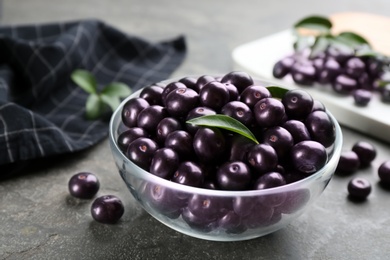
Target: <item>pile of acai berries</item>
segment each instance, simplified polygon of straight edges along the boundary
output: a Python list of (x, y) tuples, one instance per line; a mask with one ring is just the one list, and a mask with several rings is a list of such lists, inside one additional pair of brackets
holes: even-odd
[[(185, 77), (178, 80), (162, 84), (158, 83), (144, 88), (137, 97), (129, 99), (124, 105), (121, 113), (122, 121), (117, 142), (118, 146), (125, 156), (137, 165), (150, 173), (179, 184), (202, 188), (234, 191), (266, 189), (283, 185), (303, 179), (321, 169), (328, 162), (328, 153), (333, 146), (335, 139), (335, 125), (321, 102), (314, 100), (306, 91), (298, 89), (289, 90), (257, 84), (250, 75), (244, 72), (234, 71), (220, 77), (205, 75), (198, 77)], [(251, 139), (239, 132), (224, 128), (218, 123), (227, 119), (240, 122), (256, 139)], [(212, 115), (217, 117), (206, 126), (201, 124), (193, 124), (188, 121), (197, 118), (206, 118)]]
[(388, 81), (389, 73), (389, 60), (377, 56), (369, 55), (359, 55), (356, 49), (346, 47), (341, 45), (331, 44), (323, 51), (313, 54), (313, 50), (309, 48), (294, 51), (291, 55), (284, 57), (275, 63), (273, 67), (273, 77), (280, 79), (290, 76), (293, 81), (300, 85), (311, 86), (315, 85), (331, 89), (334, 93), (345, 96), (353, 96), (356, 105), (361, 106), (366, 106), (371, 100), (374, 93), (378, 93), (382, 102), (390, 102), (390, 85)]

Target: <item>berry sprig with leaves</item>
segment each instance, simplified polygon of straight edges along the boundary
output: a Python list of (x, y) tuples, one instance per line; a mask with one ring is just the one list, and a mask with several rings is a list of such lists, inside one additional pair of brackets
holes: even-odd
[[(355, 103), (361, 106), (366, 106), (370, 99), (374, 91), (380, 94), (382, 101), (390, 103), (390, 57), (374, 49), (368, 40), (358, 33), (350, 31), (335, 32), (331, 20), (323, 16), (308, 16), (296, 22), (293, 26), (293, 33), (295, 37), (293, 44), (294, 50), (294, 54), (283, 60), (278, 61), (273, 68), (273, 74), (275, 78), (282, 78), (288, 74), (290, 74), (296, 83), (304, 85), (312, 85), (315, 83), (322, 85), (331, 85), (336, 92), (343, 94), (348, 94), (354, 95)], [(332, 62), (326, 63), (329, 57), (337, 62)], [(354, 73), (355, 68), (362, 71)]]
[(321, 16), (309, 16), (300, 20), (294, 24), (294, 32), (296, 39), (294, 46), (295, 51), (300, 51), (309, 48), (311, 51), (310, 56), (314, 57), (319, 53), (323, 52), (330, 45), (337, 45), (352, 49), (355, 52), (355, 56), (374, 56), (381, 59), (389, 59), (386, 56), (374, 50), (367, 39), (366, 39), (361, 35), (354, 32), (348, 31), (337, 33), (332, 33), (333, 24), (327, 17)]
[(103, 116), (106, 112), (110, 110), (114, 111), (119, 105), (121, 101), (121, 98), (125, 98), (131, 94), (131, 89), (126, 84), (119, 82), (112, 82), (105, 86), (99, 91), (97, 81), (94, 75), (89, 72), (85, 70), (78, 69), (71, 74), (71, 78), (75, 84), (76, 84), (86, 92), (89, 93), (86, 103), (85, 109), (87, 110), (85, 115), (88, 120), (95, 120)]

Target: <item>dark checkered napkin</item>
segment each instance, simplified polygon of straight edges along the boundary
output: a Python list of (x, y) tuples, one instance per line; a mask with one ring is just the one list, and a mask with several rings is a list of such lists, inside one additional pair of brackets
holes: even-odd
[(13, 174), (15, 167), (35, 159), (79, 151), (92, 146), (108, 135), (108, 122), (101, 120), (89, 121), (85, 119), (85, 105), (87, 94), (70, 80), (70, 74), (77, 69), (86, 69), (94, 74), (100, 87), (104, 86), (111, 82), (124, 82), (134, 90), (167, 78), (179, 66), (185, 57), (186, 47), (183, 37), (159, 43), (151, 43), (140, 38), (123, 33), (100, 21), (95, 20), (35, 25), (0, 27), (0, 177)]

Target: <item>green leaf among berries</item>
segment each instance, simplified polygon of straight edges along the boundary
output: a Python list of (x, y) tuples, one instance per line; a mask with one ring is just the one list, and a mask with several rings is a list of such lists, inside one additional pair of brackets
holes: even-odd
[(215, 115), (208, 115), (195, 118), (192, 119), (187, 121), (186, 123), (203, 126), (211, 127), (215, 127), (225, 129), (239, 134), (251, 140), (257, 144), (259, 143), (256, 138), (250, 130), (243, 124), (237, 120), (231, 117), (225, 115), (219, 114)]
[(270, 92), (272, 97), (280, 99), (284, 96), (287, 91), (288, 93), (288, 89), (277, 86), (268, 86), (266, 87)]
[(369, 42), (362, 36), (357, 34), (353, 32), (341, 32), (341, 33), (335, 36), (334, 39), (335, 42), (338, 43), (344, 44), (352, 48), (355, 48), (364, 45), (370, 46)]

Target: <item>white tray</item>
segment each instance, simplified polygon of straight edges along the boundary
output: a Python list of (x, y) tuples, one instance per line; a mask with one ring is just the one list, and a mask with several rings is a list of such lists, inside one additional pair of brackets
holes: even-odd
[(293, 52), (293, 43), (294, 39), (291, 30), (286, 30), (242, 45), (235, 48), (232, 54), (236, 69), (246, 71), (252, 75), (265, 79), (270, 80), (287, 88), (301, 88), (307, 91), (316, 99), (320, 100), (330, 111), (336, 118), (340, 124), (354, 129), (371, 136), (385, 141), (390, 143), (390, 104), (386, 104), (380, 101), (379, 95), (375, 95), (367, 107), (359, 107), (354, 104), (353, 96), (341, 96), (336, 94), (328, 88), (321, 88), (318, 86), (311, 87), (298, 85), (292, 82), (291, 78), (287, 79), (279, 80), (273, 77), (272, 72), (273, 67), (276, 62), (285, 56)]

